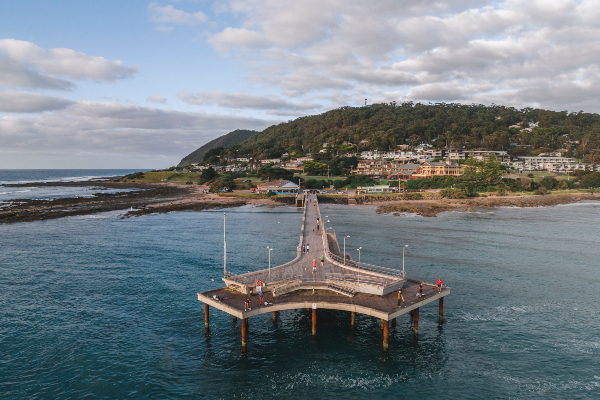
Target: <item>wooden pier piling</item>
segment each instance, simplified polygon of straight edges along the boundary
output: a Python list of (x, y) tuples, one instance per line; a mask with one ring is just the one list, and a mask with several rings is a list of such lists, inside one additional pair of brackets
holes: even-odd
[(383, 330), (384, 330), (384, 319), (381, 319), (380, 322), (380, 329)]
[(277, 312), (275, 311), (272, 312), (272, 317), (273, 323), (276, 323), (277, 321)]
[(205, 329), (208, 329), (209, 327), (209, 306), (206, 302), (204, 305), (205, 327)]
[(242, 351), (243, 352), (245, 353), (247, 349), (247, 338), (246, 340), (247, 334), (247, 318), (243, 318), (242, 320), (241, 327)]
[(413, 310), (414, 329), (414, 336), (418, 336), (418, 332), (419, 314), (419, 308), (417, 308)]
[(353, 327), (355, 326), (355, 322), (356, 314), (355, 312), (351, 312), (351, 326)]
[(391, 324), (393, 328), (394, 327), (396, 326), (396, 318), (394, 318), (391, 320)]
[(316, 335), (316, 331), (317, 317), (316, 309), (314, 307), (312, 310), (312, 334), (313, 336)]
[(439, 300), (439, 324), (442, 324), (443, 322), (444, 305), (443, 303), (444, 299), (442, 296)]
[(388, 351), (388, 347), (389, 329), (389, 321), (385, 320), (385, 322), (382, 318), (383, 330), (383, 351), (386, 352)]

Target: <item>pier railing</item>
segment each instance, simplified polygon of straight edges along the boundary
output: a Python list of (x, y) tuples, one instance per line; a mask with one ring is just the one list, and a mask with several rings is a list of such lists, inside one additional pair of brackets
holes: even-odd
[[(324, 222), (323, 224), (322, 238), (323, 244), (323, 248), (325, 249), (326, 257), (333, 263), (341, 267), (347, 267), (364, 271), (367, 273), (371, 272), (384, 275), (396, 277), (400, 279), (405, 279), (405, 272), (390, 268), (383, 267), (362, 262), (358, 263), (346, 257), (344, 261), (344, 256), (335, 254), (330, 251), (327, 235), (327, 229)], [(321, 215), (319, 205), (317, 202), (317, 210), (319, 215)]]

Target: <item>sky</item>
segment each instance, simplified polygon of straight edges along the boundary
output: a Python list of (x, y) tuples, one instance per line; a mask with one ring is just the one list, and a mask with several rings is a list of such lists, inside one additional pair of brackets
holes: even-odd
[(3, 0), (0, 4), (0, 168), (165, 168), (177, 164), (183, 157), (210, 140), (236, 129), (262, 130), (271, 125), (341, 107), (396, 101), (476, 103), (598, 113), (600, 104), (600, 1), (534, 0), (483, 1), (473, 0), (370, 0), (293, 0), (165, 0), (147, 1)]

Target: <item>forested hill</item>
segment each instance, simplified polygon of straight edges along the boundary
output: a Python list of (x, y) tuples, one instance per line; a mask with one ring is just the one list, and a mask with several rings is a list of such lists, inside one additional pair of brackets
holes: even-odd
[(177, 167), (183, 167), (192, 163), (201, 163), (203, 160), (205, 155), (209, 150), (222, 147), (223, 148), (228, 148), (241, 143), (258, 133), (257, 131), (249, 130), (236, 130), (229, 133), (207, 143), (190, 154), (181, 160)]
[[(359, 148), (387, 150), (396, 148), (400, 144), (427, 142), (439, 148), (448, 146), (467, 149), (484, 148), (491, 150), (508, 150), (512, 143), (532, 145), (533, 149), (557, 149), (572, 145), (571, 141), (581, 141), (572, 150), (572, 154), (580, 157), (595, 149), (600, 149), (600, 115), (581, 112), (576, 113), (558, 112), (530, 108), (518, 109), (502, 106), (467, 105), (438, 103), (425, 105), (407, 102), (400, 104), (378, 104), (362, 107), (344, 107), (314, 116), (302, 117), (292, 121), (269, 127), (233, 149), (238, 154), (267, 158), (276, 157), (284, 152), (296, 153), (317, 152), (325, 142), (335, 146), (348, 142), (356, 145), (365, 140)], [(530, 123), (534, 124), (531, 131), (522, 129), (530, 127)], [(508, 128), (518, 123), (518, 127)]]

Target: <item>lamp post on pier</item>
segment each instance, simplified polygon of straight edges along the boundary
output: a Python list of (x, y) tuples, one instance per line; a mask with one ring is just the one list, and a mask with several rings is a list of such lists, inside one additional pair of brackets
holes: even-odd
[(357, 249), (359, 253), (358, 268), (359, 268), (358, 275), (358, 284), (360, 281), (360, 259), (361, 251), (362, 247), (360, 247)]
[(226, 270), (226, 215), (225, 213), (223, 214), (224, 220), (224, 277), (227, 277)]
[(269, 252), (269, 264), (268, 275), (269, 285), (271, 281), (270, 271), (271, 259), (270, 254), (273, 249), (268, 246), (267, 247), (267, 248)]
[(345, 242), (346, 238), (348, 238), (351, 236), (345, 236), (344, 239), (344, 265), (346, 265), (346, 251)]
[(408, 246), (409, 245), (405, 245), (403, 248), (403, 271), (402, 269), (403, 273), (403, 279), (405, 278), (404, 265), (405, 254), (405, 250)]

